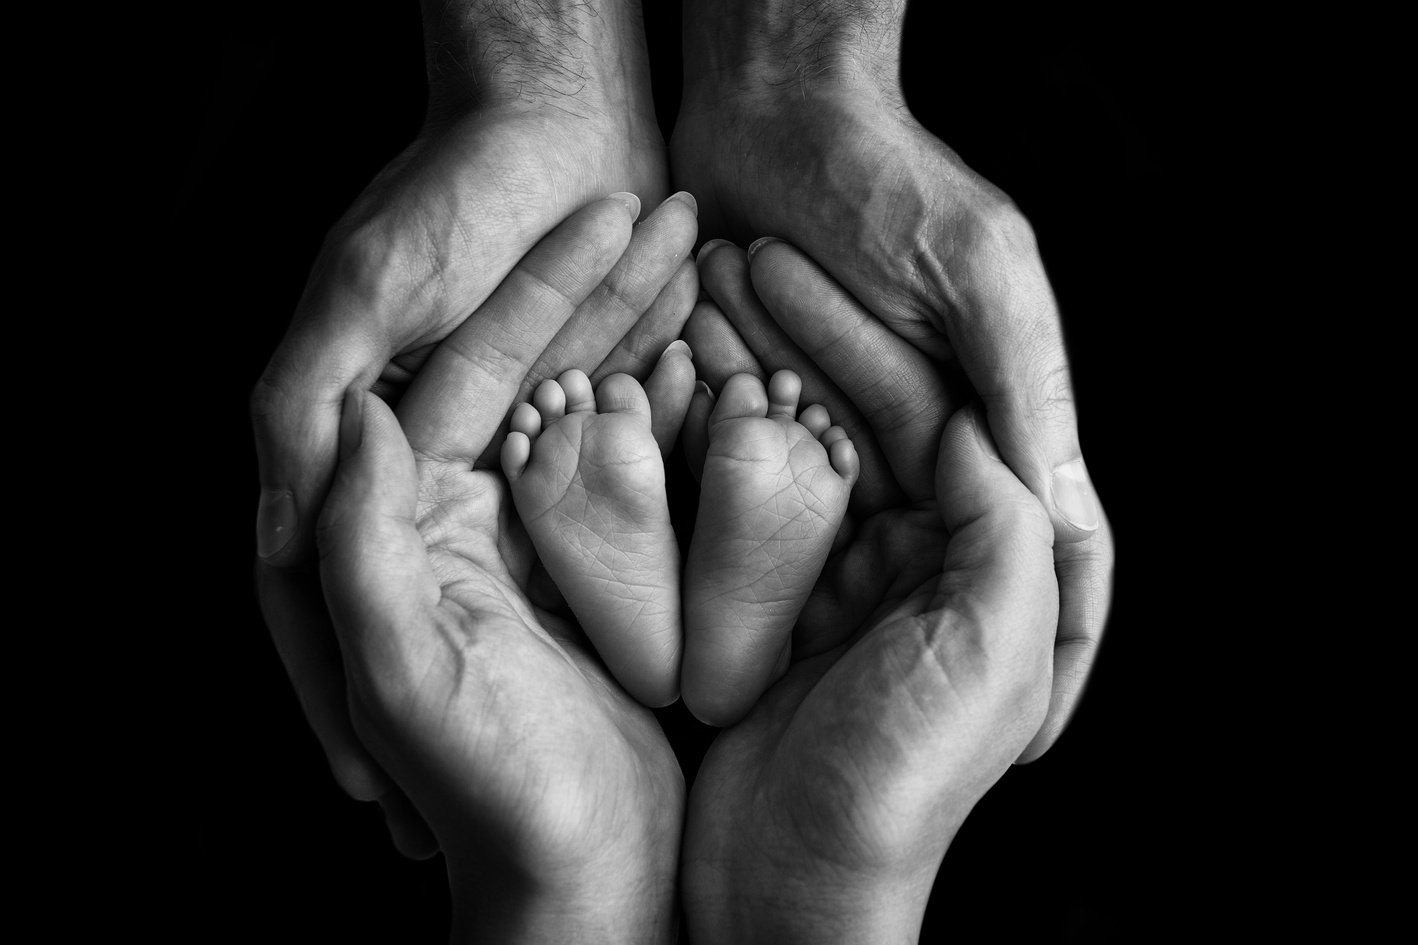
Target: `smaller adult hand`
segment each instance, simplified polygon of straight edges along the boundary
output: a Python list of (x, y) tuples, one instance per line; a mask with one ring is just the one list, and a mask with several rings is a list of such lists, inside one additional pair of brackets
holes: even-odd
[(572, 216), (527, 255), (477, 313), (438, 345), (401, 400), (398, 416), (376, 395), (352, 386), (342, 407), (339, 468), (319, 523), (320, 575), (342, 653), (353, 732), (431, 827), (447, 859), (454, 904), (453, 940), (667, 942), (674, 933), (676, 868), (684, 795), (682, 773), (653, 715), (616, 686), (576, 625), (535, 605), (528, 595), (536, 557), (500, 473), (473, 465), (494, 440), (528, 370), (620, 256), (630, 237), (630, 218), (616, 202), (605, 199)]
[[(479, 308), (525, 254), (568, 215), (614, 192), (634, 216), (666, 195), (666, 157), (650, 99), (642, 26), (629, 7), (598, 10), (591, 5), (547, 5), (512, 16), (495, 1), (430, 5), (425, 19), (430, 85), (429, 117), (416, 140), (381, 171), (327, 235), (285, 336), (256, 384), (250, 400), (262, 489), (256, 517), (257, 589), (264, 617), (306, 715), (326, 754), (335, 779), (352, 797), (382, 802), (399, 847), (413, 856), (432, 853), (430, 839), (350, 728), (340, 659), (314, 567), (313, 529), (335, 466), (341, 403), (349, 387), (373, 390), (394, 403), (434, 345)], [(698, 286), (686, 255), (693, 239), (694, 201), (683, 195), (643, 222), (625, 255), (526, 373), (527, 387), (568, 367), (594, 372), (601, 366), (639, 375), (677, 334)]]
[[(853, 335), (860, 364), (842, 378), (830, 379), (776, 325), (747, 286), (747, 261), (742, 251), (719, 245), (700, 253), (705, 287), (716, 303), (701, 303), (686, 329), (700, 373), (712, 387), (733, 373), (793, 369), (803, 377), (804, 398), (823, 403), (850, 434), (863, 462), (855, 524), (840, 538), (795, 633), (791, 666), (741, 723), (715, 738), (690, 793), (682, 866), (689, 928), (697, 941), (767, 942), (914, 941), (939, 864), (966, 814), (1034, 738), (1047, 712), (1058, 599), (1052, 560), (1052, 527), (1041, 505), (1004, 463), (977, 408), (961, 408), (936, 437), (928, 484), (921, 475), (921, 444), (882, 428), (874, 438), (866, 417), (883, 389), (902, 384), (893, 400), (929, 401), (941, 412), (942, 383), (919, 351), (901, 361), (901, 340), (856, 306), (817, 308), (830, 292), (851, 301), (817, 269), (795, 269), (782, 294), (819, 314), (819, 325), (831, 337)], [(691, 412), (706, 409), (708, 396), (700, 393)]]

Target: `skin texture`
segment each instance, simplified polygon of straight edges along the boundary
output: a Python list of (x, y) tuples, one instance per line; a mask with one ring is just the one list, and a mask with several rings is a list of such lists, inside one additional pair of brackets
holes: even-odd
[(665, 443), (673, 444), (694, 384), (688, 347), (679, 341), (668, 349), (643, 389), (629, 374), (611, 374), (595, 392), (584, 373), (574, 370), (539, 385), (531, 403), (518, 407), (502, 451), (502, 463), (521, 519), (543, 564), (617, 682), (641, 703), (658, 708), (678, 699), (683, 633), (681, 618), (679, 550), (669, 511), (665, 482), (665, 465), (651, 417), (657, 414)]
[(738, 374), (726, 381), (703, 426), (690, 435), (703, 441), (694, 449), (701, 486), (699, 509), (687, 558), (684, 583), (686, 649), (683, 686), (686, 706), (701, 721), (722, 727), (739, 721), (787, 666), (792, 629), (818, 577), (845, 514), (848, 498), (859, 469), (854, 448), (841, 427), (832, 425), (827, 410), (814, 403), (798, 414), (801, 381), (792, 371), (775, 373), (766, 386), (753, 374)]
[[(674, 931), (676, 866), (684, 786), (676, 760), (652, 714), (615, 684), (575, 623), (533, 603), (534, 552), (500, 473), (472, 467), (499, 431), (498, 417), (517, 397), (520, 375), (507, 365), (531, 365), (583, 298), (593, 291), (629, 242), (630, 217), (618, 203), (607, 199), (573, 216), (530, 253), (482, 308), (438, 347), (400, 402), (398, 419), (380, 397), (352, 388), (342, 408), (339, 471), (321, 516), (318, 534), (322, 579), (345, 667), (353, 728), (372, 756), (427, 822), (447, 859), (454, 904), (453, 937), (456, 941), (668, 942)], [(468, 412), (469, 401), (502, 408)]]
[[(1051, 513), (1061, 601), (1051, 705), (1047, 720), (1021, 761), (1038, 757), (1057, 739), (1081, 695), (1106, 621), (1112, 586), (1113, 539), (1084, 465), (1057, 308), (1029, 224), (1008, 199), (910, 116), (898, 87), (900, 34), (906, 4), (821, 0), (739, 5), (728, 0), (693, 0), (685, 9), (685, 82), (680, 114), (670, 143), (673, 179), (699, 197), (702, 235), (751, 242), (765, 236), (786, 239), (813, 260), (882, 326), (936, 363), (956, 405), (978, 397), (1005, 461)], [(933, 444), (950, 412), (886, 374), (877, 395), (887, 422), (872, 424), (895, 438)], [(917, 481), (927, 464), (918, 457)]]
[[(258, 596), (276, 646), (339, 784), (355, 798), (382, 801), (399, 847), (416, 856), (431, 853), (431, 840), (351, 728), (340, 659), (314, 568), (313, 529), (335, 466), (341, 404), (349, 387), (376, 391), (394, 403), (434, 345), (477, 311), (533, 245), (576, 210), (617, 191), (632, 211), (657, 205), (668, 193), (664, 146), (653, 115), (637, 4), (615, 4), (600, 12), (579, 4), (546, 2), (533, 11), (482, 1), (425, 5), (431, 93), (427, 121), (415, 141), (382, 170), (328, 233), (284, 338), (252, 392), (251, 405), (262, 491), (256, 518)], [(658, 232), (638, 238), (526, 372), (525, 398), (537, 382), (572, 366), (594, 374), (604, 364), (639, 376), (676, 335), (697, 287), (687, 256), (696, 207), (686, 197), (652, 221)]]
[[(1041, 506), (1003, 462), (976, 408), (957, 410), (937, 441), (929, 498), (907, 498), (920, 487), (911, 449), (885, 450), (872, 438), (858, 443), (863, 468), (887, 469), (891, 483), (858, 481), (871, 506), (843, 531), (796, 629), (791, 667), (739, 723), (720, 734), (707, 753), (690, 794), (681, 865), (687, 915), (695, 942), (915, 942), (938, 865), (967, 813), (1034, 737), (1047, 711), (1057, 605), (1052, 559), (1052, 527)], [(728, 291), (716, 292), (716, 273), (733, 268), (707, 260), (705, 285), (713, 299), (698, 306), (686, 329), (700, 374), (713, 386), (746, 369), (763, 374), (789, 365), (802, 376), (805, 397), (834, 399), (833, 416), (847, 428), (862, 425), (874, 388), (866, 381), (891, 364), (889, 349), (840, 389), (783, 338), (756, 350), (777, 328), (765, 310)], [(807, 258), (793, 251), (804, 268), (790, 271), (792, 294), (809, 306), (837, 288)], [(857, 307), (816, 309), (820, 327), (835, 334), (871, 317)], [(702, 392), (691, 405), (687, 428), (711, 405)], [(746, 266), (742, 252), (720, 245), (714, 252)]]
[[(674, 240), (584, 238), (595, 257), (577, 290), (539, 294), (568, 273), (512, 267), (565, 216), (616, 190), (656, 200), (669, 188), (644, 92), (605, 86), (606, 74), (636, 75), (637, 53), (558, 24), (529, 38), (575, 51), (614, 49), (614, 63), (497, 54), (529, 48), (528, 38), (437, 42), (446, 9), (496, 10), (485, 4), (439, 5), (430, 30), (431, 111), (424, 133), (379, 176), (330, 233), (288, 334), (251, 397), (264, 492), (258, 519), (262, 611), (338, 780), (353, 796), (382, 801), (401, 850), (423, 856), (442, 845), (455, 889), (454, 937), (503, 941), (577, 934), (614, 941), (664, 937), (672, 921), (673, 853), (683, 789), (657, 727), (608, 680), (553, 595), (545, 594), (501, 480), (486, 469), (504, 411), (544, 379), (576, 365), (597, 380), (621, 369), (641, 378), (682, 322), (695, 285)], [(864, 432), (862, 494), (795, 635), (796, 663), (763, 716), (727, 733), (706, 764), (683, 863), (706, 941), (754, 907), (756, 928), (788, 932), (792, 916), (812, 915), (868, 939), (910, 931), (918, 895), (958, 823), (1041, 713), (1050, 657), (1032, 644), (1038, 616), (1053, 617), (1047, 582), (1031, 597), (1001, 579), (1000, 555), (1029, 575), (1038, 561), (1037, 512), (958, 436), (940, 462), (978, 487), (953, 510), (929, 506), (936, 470), (918, 444), (938, 442), (953, 402), (913, 383), (967, 384), (984, 399), (1005, 459), (1053, 514), (1054, 537), (1080, 547), (1092, 539), (1059, 518), (1053, 463), (1068, 451), (1073, 416), (1037, 435), (1033, 423), (1067, 401), (1067, 374), (1051, 345), (1050, 298), (1025, 225), (998, 194), (915, 136), (880, 119), (894, 107), (878, 73), (827, 62), (828, 46), (788, 36), (823, 68), (797, 72), (793, 115), (775, 97), (688, 81), (675, 174), (701, 178), (719, 232), (797, 238), (895, 338), (928, 355), (940, 374), (885, 371), (874, 389), (848, 372), (802, 372), (846, 430)], [(1112, 549), (1099, 511), (1092, 552), (1054, 563), (1067, 588), (1087, 584), (1092, 594), (1065, 596), (1058, 679), (1081, 682), (1105, 612)], [(725, 801), (758, 831), (762, 857), (725, 838)], [(1053, 710), (1035, 748), (1047, 748), (1077, 694), (1055, 680)], [(332, 480), (337, 447), (346, 457), (321, 528), (322, 575), (314, 574), (314, 521)], [(851, 732), (855, 759), (822, 751), (835, 737), (873, 718), (894, 728)], [(946, 686), (899, 669), (912, 661), (951, 668)], [(823, 777), (795, 780), (779, 761), (816, 758)], [(653, 225), (683, 229), (694, 205), (682, 199)], [(816, 223), (770, 225), (775, 201)], [(934, 169), (914, 203), (910, 167)], [(845, 776), (858, 759), (876, 772), (871, 784)], [(859, 908), (834, 918), (820, 892)], [(839, 681), (845, 675), (880, 683), (864, 694)], [(794, 195), (809, 185), (825, 196), (819, 209)], [(793, 808), (808, 814), (813, 830), (782, 822)], [(938, 775), (926, 789), (909, 776), (924, 767)], [(369, 389), (399, 404), (396, 422)], [(935, 839), (912, 844), (903, 823)], [(475, 75), (484, 62), (499, 62), (500, 75)], [(755, 878), (754, 888), (732, 888), (732, 875)], [(832, 716), (831, 705), (857, 707), (846, 719)], [(493, 291), (526, 295), (515, 308)], [(720, 136), (693, 138), (722, 119)], [(578, 4), (536, 6), (565, 15)], [(864, 166), (868, 145), (885, 158)]]

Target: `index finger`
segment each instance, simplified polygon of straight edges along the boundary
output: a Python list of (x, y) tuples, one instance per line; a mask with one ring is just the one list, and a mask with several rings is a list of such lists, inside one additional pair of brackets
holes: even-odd
[(419, 456), (473, 465), (496, 434), (524, 379), (576, 309), (605, 278), (627, 247), (639, 202), (631, 208), (617, 195), (591, 204), (567, 218), (528, 252), (484, 303), (440, 343), (400, 401), (397, 414), (412, 448)]
[(933, 497), (937, 445), (946, 423), (958, 405), (935, 362), (875, 317), (802, 251), (779, 239), (764, 238), (750, 246), (750, 273), (759, 298), (783, 330), (860, 409), (887, 458), (898, 483), (914, 502)]

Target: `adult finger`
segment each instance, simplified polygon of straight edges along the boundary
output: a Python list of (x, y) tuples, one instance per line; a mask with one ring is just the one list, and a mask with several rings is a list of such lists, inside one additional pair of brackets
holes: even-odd
[(783, 758), (811, 757), (823, 764), (868, 765), (874, 804), (889, 795), (895, 823), (913, 825), (909, 834), (898, 838), (908, 850), (946, 842), (973, 806), (1007, 768), (1038, 729), (1046, 709), (1057, 601), (1053, 577), (1051, 528), (1044, 510), (998, 455), (976, 410), (967, 407), (954, 414), (940, 440), (937, 469), (938, 517), (950, 534), (936, 578), (880, 616), (869, 632), (848, 646), (803, 702), (778, 751)]
[[(971, 707), (958, 722), (985, 722), (994, 730), (966, 736), (972, 740), (1008, 737), (1009, 750), (1000, 758), (1005, 764), (1014, 760), (1041, 726), (1047, 707), (1059, 597), (1053, 569), (1053, 531), (1043, 508), (1002, 459), (977, 406), (959, 410), (947, 424), (940, 441), (936, 474), (937, 512), (949, 535), (938, 578), (896, 605), (848, 652), (885, 648), (893, 653), (885, 665), (907, 672), (900, 685), (916, 707), (938, 704), (947, 713)], [(903, 656), (900, 646), (915, 651)], [(924, 665), (934, 671), (917, 672)]]
[(263, 612), (276, 646), (308, 722), (323, 749), (335, 782), (356, 801), (377, 801), (384, 811), (392, 842), (403, 855), (418, 859), (426, 858), (438, 849), (429, 828), (412, 804), (359, 739), (349, 716), (344, 662), (317, 575), (304, 568), (278, 568), (258, 562), (257, 580)]
[(443, 596), (416, 523), (418, 479), (414, 455), (391, 409), (378, 396), (352, 388), (345, 399), (341, 427), (341, 457), (332, 486), (317, 525), (317, 543), (320, 553), (320, 578), (354, 697), (367, 709), (378, 710), (402, 697), (396, 688), (391, 700), (390, 687), (416, 683), (411, 666), (421, 648), (416, 635)]
[[(332, 487), (317, 524), (316, 535), (326, 605), (340, 646), (340, 661), (324, 660), (323, 665), (343, 663), (355, 714), (362, 720), (385, 720), (408, 704), (408, 695), (427, 677), (422, 664), (426, 657), (417, 634), (442, 596), (416, 525), (417, 477), (413, 455), (391, 410), (377, 395), (352, 387), (344, 401), (340, 433), (340, 459)], [(431, 828), (403, 791), (393, 784), (378, 798), (394, 845), (405, 856), (423, 860), (439, 849)]]
[(802, 404), (820, 403), (828, 410), (835, 424), (844, 427), (857, 450), (862, 469), (849, 502), (854, 515), (865, 516), (901, 502), (902, 493), (868, 422), (852, 401), (786, 333), (763, 306), (751, 281), (747, 255), (740, 249), (724, 241), (712, 241), (702, 248), (697, 258), (703, 290), (712, 297), (767, 374), (782, 370), (792, 370), (803, 379)]
[(1083, 463), (1068, 360), (1056, 303), (1027, 222), (1019, 214), (1000, 215), (994, 221), (973, 223), (957, 240), (969, 248), (953, 256), (948, 279), (952, 317), (946, 320), (946, 330), (972, 385), (985, 404), (991, 428), (1005, 459), (1051, 514), (1058, 541), (1080, 541), (1096, 531), (1100, 523), (1098, 503)]
[(279, 568), (258, 561), (256, 575), (259, 602), (273, 640), (309, 724), (322, 747), (335, 782), (350, 796), (360, 801), (376, 801), (392, 789), (391, 781), (354, 732), (349, 715), (344, 666), (318, 578), (309, 567)]
[(1104, 630), (1111, 593), (1113, 548), (1102, 508), (1084, 462), (1066, 349), (1056, 303), (1027, 221), (1012, 209), (997, 213), (969, 216), (957, 227), (955, 242), (968, 249), (953, 254), (944, 274), (953, 315), (946, 320), (946, 330), (968, 378), (984, 402), (991, 431), (1007, 464), (1041, 501), (1049, 513), (1054, 531), (1062, 607), (1058, 638), (1069, 678), (1057, 680), (1055, 701), (1042, 740), (1030, 748), (1035, 758), (1052, 742), (1075, 707)]
[(755, 356), (717, 304), (711, 300), (703, 300), (696, 304), (684, 328), (684, 338), (694, 353), (694, 361), (698, 378), (714, 390), (720, 390), (731, 376), (741, 373), (753, 374), (766, 382), (767, 375)]
[(686, 258), (644, 314), (623, 337), (590, 375), (593, 385), (614, 373), (628, 374), (643, 382), (671, 342), (679, 338), (696, 303), (699, 291), (698, 272), (692, 258)]
[(633, 195), (616, 195), (593, 203), (569, 217), (524, 256), (482, 306), (444, 340), (425, 363), (398, 406), (408, 441), (421, 456), (472, 466), (493, 439), (526, 376), (580, 304), (599, 286), (626, 249), (639, 205)]
[(676, 340), (667, 347), (644, 385), (644, 390), (651, 407), (652, 432), (663, 456), (668, 456), (678, 438), (695, 392), (696, 377), (692, 359), (692, 350), (684, 340)]
[[(673, 325), (674, 333), (665, 338), (665, 345), (672, 341), (689, 312), (695, 290), (684, 285), (683, 269), (697, 233), (696, 205), (689, 194), (675, 194), (634, 227), (628, 246), (601, 283), (580, 303), (524, 377), (512, 405), (530, 400), (533, 391), (545, 380), (555, 378), (572, 368), (591, 375), (641, 322), (652, 318), (663, 332)], [(498, 461), (497, 437), (483, 452), (475, 465), (496, 468)], [(501, 430), (505, 432), (511, 409), (505, 413)], [(646, 371), (654, 365), (658, 350), (649, 360)], [(638, 361), (630, 367), (643, 367)], [(668, 292), (674, 284), (678, 291)]]
[(871, 428), (899, 484), (912, 502), (933, 498), (936, 458), (941, 432), (957, 405), (936, 362), (872, 315), (819, 266), (798, 249), (781, 240), (763, 237), (748, 248), (752, 284), (765, 308), (797, 346), (852, 400)]
[(687, 410), (681, 433), (686, 461), (696, 479), (701, 475), (708, 444), (708, 421), (715, 399), (714, 390), (721, 390), (730, 377), (742, 373), (751, 374), (765, 381), (767, 377), (757, 360), (729, 321), (712, 300), (703, 300), (696, 305), (684, 329), (684, 339), (694, 353), (694, 368), (699, 381)]
[[(359, 285), (343, 282), (313, 287), (253, 389), (249, 402), (257, 453), (261, 489), (256, 522), (258, 557), (274, 566), (290, 566), (308, 560), (313, 547), (313, 527), (334, 466), (341, 401), (347, 388), (356, 384), (370, 386), (389, 357), (388, 338), (362, 318), (347, 315), (372, 309), (380, 304)], [(336, 311), (346, 314), (346, 319), (335, 318)]]
[[(667, 344), (674, 339), (692, 307), (698, 280), (684, 272), (697, 234), (697, 206), (690, 194), (677, 192), (634, 227), (628, 246), (602, 281), (577, 308), (532, 367), (518, 392), (517, 403), (527, 399), (540, 383), (573, 368), (586, 372), (595, 381), (614, 373), (630, 373), (642, 382)], [(603, 370), (605, 360), (622, 351), (626, 340), (636, 335), (643, 343), (656, 334), (673, 330), (654, 351), (636, 349), (636, 355), (627, 366), (640, 369), (639, 375), (630, 370)], [(646, 320), (656, 326), (655, 330), (639, 329)]]
[(1054, 653), (1054, 672), (1049, 711), (1039, 731), (1017, 761), (1027, 763), (1038, 759), (1055, 743), (1078, 708), (1100, 645), (1100, 632), (1105, 623), (1111, 600), (1114, 552), (1113, 537), (1106, 514), (1102, 514), (1099, 530), (1089, 539), (1055, 546), (1055, 564), (1060, 596), (1060, 617)]

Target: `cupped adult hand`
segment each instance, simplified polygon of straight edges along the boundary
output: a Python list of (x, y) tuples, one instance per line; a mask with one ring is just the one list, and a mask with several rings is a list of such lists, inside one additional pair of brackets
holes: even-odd
[[(674, 933), (676, 870), (684, 795), (681, 770), (651, 711), (638, 704), (612, 680), (574, 623), (535, 604), (530, 592), (536, 558), (500, 472), (474, 466), (496, 437), (530, 370), (584, 298), (594, 292), (629, 242), (632, 218), (615, 200), (602, 200), (573, 216), (527, 255), (474, 315), (439, 344), (401, 399), (397, 416), (382, 399), (355, 384), (344, 399), (339, 436), (341, 459), (318, 525), (320, 574), (342, 653), (354, 732), (432, 829), (447, 859), (453, 896), (453, 940), (664, 942)], [(693, 370), (681, 345), (665, 354), (681, 360), (675, 370)]]
[[(863, 463), (850, 527), (840, 537), (794, 634), (791, 666), (741, 723), (718, 734), (700, 768), (689, 797), (682, 866), (689, 929), (697, 943), (915, 941), (939, 864), (965, 816), (1033, 739), (1047, 712), (1058, 595), (1052, 560), (1053, 529), (1044, 508), (1003, 461), (977, 407), (961, 407), (931, 444), (896, 436), (880, 411), (884, 387), (899, 386), (892, 401), (920, 403), (939, 413), (951, 409), (933, 361), (883, 326), (801, 254), (784, 244), (777, 268), (755, 275), (775, 317), (787, 306), (812, 328), (800, 346), (769, 314), (753, 291), (743, 250), (715, 244), (700, 254), (703, 284), (715, 302), (699, 305), (686, 328), (700, 374), (713, 389), (731, 374), (791, 368), (803, 377), (803, 402), (821, 402), (852, 437)], [(855, 338), (853, 369), (830, 376), (812, 357), (830, 359), (814, 339)], [(698, 393), (685, 428), (688, 436), (709, 406), (709, 394)], [(685, 441), (692, 463), (698, 444)]]
[[(1021, 761), (1039, 757), (1058, 737), (1081, 696), (1106, 620), (1111, 597), (1113, 540), (1084, 462), (1059, 315), (1031, 227), (1012, 202), (911, 117), (899, 89), (900, 37), (906, 1), (749, 5), (728, 0), (694, 0), (686, 5), (685, 86), (671, 145), (672, 179), (699, 196), (702, 235), (749, 242), (765, 236), (783, 238), (806, 252), (882, 324), (957, 375), (957, 400), (978, 397), (1005, 462), (1044, 505), (1052, 520), (1061, 603), (1051, 705), (1047, 720)], [(893, 434), (919, 442), (936, 442), (947, 414), (909, 400), (891, 406)]]
[[(554, 4), (514, 16), (496, 16), (499, 2), (428, 4), (427, 26), (430, 80), (429, 120), (417, 140), (382, 171), (328, 234), (283, 340), (250, 397), (262, 486), (257, 517), (257, 585), (263, 613), (308, 719), (341, 786), (356, 799), (383, 799), (401, 849), (422, 855), (431, 849), (350, 727), (340, 661), (313, 565), (313, 528), (335, 464), (340, 404), (348, 388), (374, 389), (394, 401), (432, 346), (478, 309), (532, 246), (576, 209), (616, 192), (631, 210), (658, 203), (666, 191), (665, 149), (654, 119), (638, 21), (618, 6), (601, 12), (586, 4)], [(675, 337), (697, 291), (684, 234), (692, 241), (694, 201), (684, 196), (641, 224), (624, 258), (589, 297), (529, 373), (528, 385), (570, 366), (594, 373), (599, 365), (634, 372)], [(641, 297), (653, 283), (662, 296)]]

